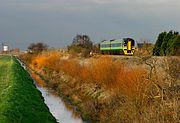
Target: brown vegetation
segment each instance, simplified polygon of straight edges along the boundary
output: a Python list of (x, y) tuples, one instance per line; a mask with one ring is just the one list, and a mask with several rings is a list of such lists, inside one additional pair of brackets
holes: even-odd
[[(132, 61), (127, 59), (125, 60), (108, 57), (91, 58), (82, 62), (74, 58), (68, 58), (56, 51), (54, 52), (45, 52), (40, 54), (36, 56), (32, 56), (31, 60), (29, 60), (29, 66), (38, 72), (45, 77), (49, 81), (47, 85), (59, 93), (63, 93), (68, 98), (72, 100), (74, 104), (78, 106), (82, 113), (83, 118), (90, 119), (94, 122), (98, 121), (111, 123), (116, 122), (121, 122), (125, 123), (134, 122), (145, 122), (149, 123), (154, 122), (179, 122), (180, 118), (180, 114), (178, 103), (178, 94), (180, 93), (178, 89), (179, 85), (178, 86), (179, 81), (178, 74), (176, 74), (179, 70), (179, 61), (175, 58), (173, 62), (175, 63), (171, 65), (172, 59), (161, 59), (149, 57), (143, 57), (135, 63), (137, 65), (131, 66)], [(171, 79), (173, 80), (173, 84), (169, 84), (172, 82)], [(162, 74), (157, 74), (160, 72)]]
[(42, 72), (45, 72), (54, 71), (63, 73), (79, 80), (81, 80), (85, 82), (89, 82), (97, 84), (106, 88), (107, 89), (113, 89), (113, 90), (117, 89), (123, 91), (124, 89), (124, 93), (130, 94), (131, 92), (133, 95), (137, 88), (136, 86), (140, 84), (138, 83), (144, 81), (142, 77), (146, 75), (146, 70), (140, 67), (141, 68), (129, 68), (122, 62), (118, 60), (112, 61), (114, 60), (110, 57), (101, 57), (97, 59), (93, 59), (89, 60), (87, 64), (81, 64), (75, 59), (61, 59), (61, 55), (57, 52), (52, 52), (54, 53), (44, 53), (33, 58), (32, 63), (33, 68), (39, 69), (44, 71)]

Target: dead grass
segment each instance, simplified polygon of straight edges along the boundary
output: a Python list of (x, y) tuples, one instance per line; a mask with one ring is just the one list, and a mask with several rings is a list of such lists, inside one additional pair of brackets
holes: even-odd
[(127, 67), (124, 63), (118, 60), (114, 60), (110, 57), (102, 57), (95, 59), (91, 59), (88, 64), (80, 64), (79, 60), (73, 59), (61, 59), (62, 55), (58, 52), (52, 52), (50, 53), (44, 53), (39, 55), (32, 59), (32, 66), (35, 68), (39, 69), (43, 69), (45, 72), (52, 71), (60, 72), (83, 81), (85, 82), (89, 82), (100, 85), (101, 86), (114, 91), (121, 91), (125, 94), (134, 96), (134, 95), (138, 90), (139, 83), (144, 81), (145, 75), (147, 74), (145, 69), (141, 68), (135, 68), (135, 69)]
[[(169, 61), (165, 63), (166, 67), (162, 68), (162, 62), (158, 63), (156, 59), (149, 57), (143, 57), (138, 66), (134, 67), (130, 67), (129, 64), (125, 64), (122, 60), (113, 59), (112, 57), (98, 57), (87, 60), (84, 63), (76, 58), (68, 58), (64, 59), (62, 54), (58, 52), (47, 52), (31, 58), (31, 64), (35, 69), (40, 71), (46, 76), (48, 76), (50, 85), (57, 90), (63, 91), (67, 96), (76, 96), (77, 103), (81, 102), (80, 107), (83, 111), (87, 118), (89, 114), (92, 119), (98, 120), (102, 122), (145, 122), (149, 123), (154, 122), (172, 122), (176, 121), (179, 117), (179, 110), (174, 106), (171, 108), (166, 106), (166, 104), (176, 104), (173, 101), (177, 102), (177, 97), (173, 96), (173, 98), (167, 97), (172, 93), (169, 86), (177, 86), (178, 81), (177, 79), (179, 67), (177, 60)], [(168, 77), (171, 77), (175, 84), (164, 84), (172, 82)], [(57, 83), (62, 77), (64, 81)], [(168, 68), (163, 72), (159, 72), (165, 68)], [(105, 92), (98, 92), (102, 90)], [(173, 92), (177, 92), (174, 89)], [(159, 67), (156, 65), (160, 64)], [(175, 65), (170, 63), (175, 63)], [(65, 76), (70, 76), (66, 78)], [(67, 78), (72, 78), (68, 80)], [(107, 97), (107, 93), (109, 94)]]

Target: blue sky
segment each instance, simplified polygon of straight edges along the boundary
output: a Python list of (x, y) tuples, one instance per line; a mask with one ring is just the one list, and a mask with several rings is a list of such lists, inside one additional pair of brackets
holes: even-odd
[(139, 42), (144, 40), (148, 40), (152, 42), (156, 40), (157, 36), (160, 32), (165, 31), (173, 30), (180, 31), (180, 0), (0, 0), (0, 42), (8, 43), (11, 47), (16, 48), (26, 49), (29, 44), (33, 42), (42, 41), (47, 44), (51, 47), (64, 47), (71, 43), (73, 38), (77, 34), (88, 34), (93, 42), (98, 42), (105, 39), (115, 39), (127, 37), (131, 37)]

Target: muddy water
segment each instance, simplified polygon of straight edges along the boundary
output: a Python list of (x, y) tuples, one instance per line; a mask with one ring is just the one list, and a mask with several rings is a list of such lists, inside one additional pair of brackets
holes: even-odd
[[(36, 84), (35, 80), (34, 82), (37, 88), (42, 94), (42, 95), (44, 98), (45, 103), (48, 107), (53, 116), (56, 118), (57, 122), (64, 123), (88, 123), (84, 121), (83, 121), (80, 116), (80, 115), (76, 110), (76, 108), (65, 102), (63, 102), (61, 98), (49, 91), (44, 87), (42, 87)], [(23, 68), (26, 70), (26, 66), (18, 59), (17, 59)]]

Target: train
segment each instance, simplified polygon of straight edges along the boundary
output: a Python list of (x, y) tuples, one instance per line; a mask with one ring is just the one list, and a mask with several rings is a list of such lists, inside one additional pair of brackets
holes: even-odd
[(105, 40), (100, 43), (100, 52), (103, 54), (109, 54), (116, 55), (120, 54), (125, 55), (133, 55), (135, 51), (136, 47), (137, 48), (135, 40), (131, 38), (124, 38), (122, 39), (117, 39), (109, 40)]

